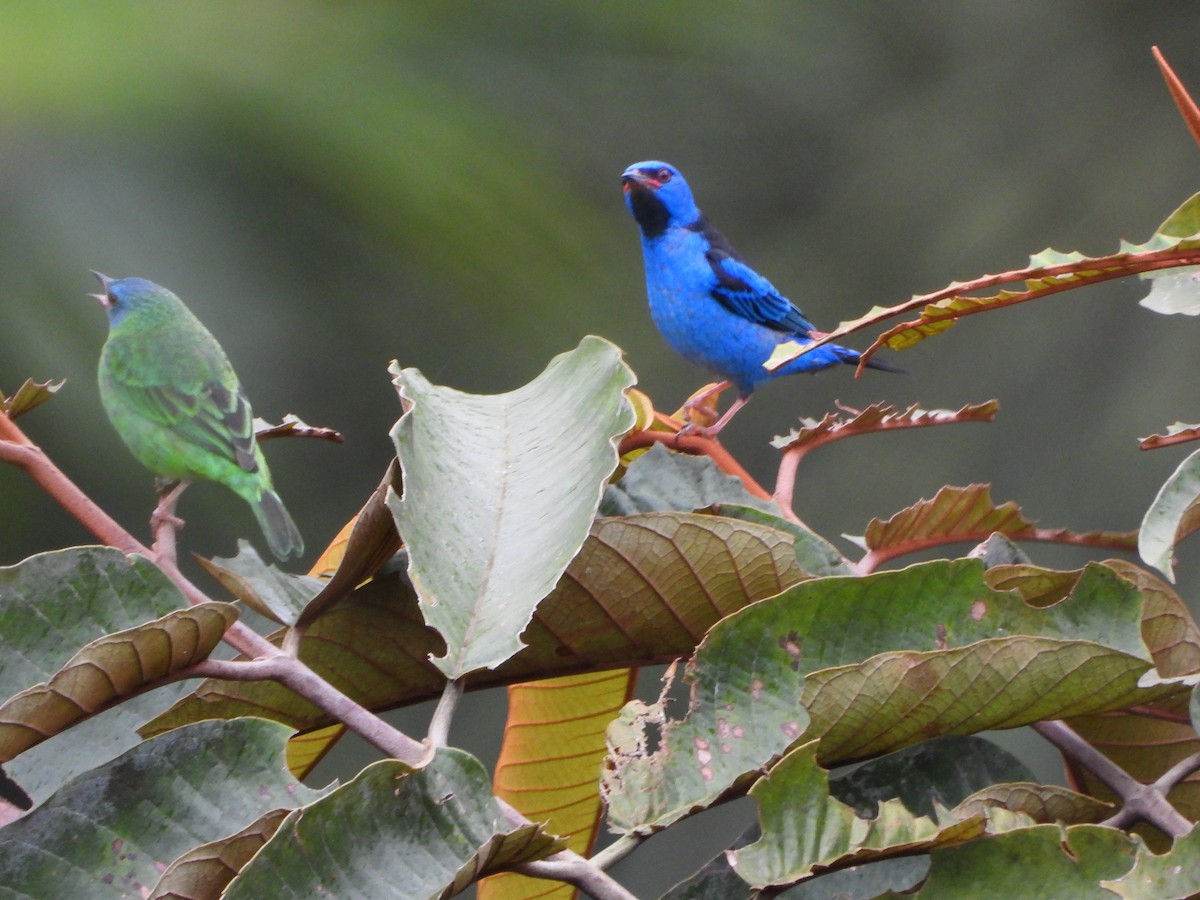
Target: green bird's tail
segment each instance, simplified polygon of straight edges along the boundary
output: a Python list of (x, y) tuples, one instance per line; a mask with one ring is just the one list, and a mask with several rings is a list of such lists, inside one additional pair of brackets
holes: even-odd
[(303, 540), (295, 524), (285, 508), (279, 496), (273, 490), (265, 489), (250, 505), (273, 554), (281, 560), (294, 556), (300, 556), (304, 549)]

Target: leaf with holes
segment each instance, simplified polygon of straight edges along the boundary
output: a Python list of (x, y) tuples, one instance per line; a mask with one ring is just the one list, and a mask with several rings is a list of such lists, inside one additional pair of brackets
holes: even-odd
[(1186, 685), (1149, 676), (1150, 656), (1140, 637), (1141, 597), (1133, 585), (1102, 566), (1088, 566), (1065, 599), (1046, 609), (1031, 608), (1018, 595), (990, 590), (978, 560), (938, 561), (861, 578), (826, 578), (807, 581), (729, 616), (713, 627), (687, 666), (686, 679), (692, 693), (685, 717), (667, 722), (661, 706), (630, 706), (610, 730), (611, 755), (603, 783), (613, 829), (649, 833), (715, 801), (744, 782), (801, 736), (818, 739), (821, 764), (833, 765), (876, 756), (940, 734), (965, 734), (1156, 700), (1188, 690)]
[(1200, 828), (1193, 828), (1188, 834), (1176, 840), (1169, 851), (1158, 856), (1145, 847), (1139, 847), (1133, 867), (1121, 877), (1101, 882), (1102, 887), (1127, 900), (1163, 900), (1167, 898), (1190, 898), (1200, 894)]

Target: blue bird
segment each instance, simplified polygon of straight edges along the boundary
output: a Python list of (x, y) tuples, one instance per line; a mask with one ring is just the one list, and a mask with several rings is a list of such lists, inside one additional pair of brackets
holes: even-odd
[[(819, 333), (808, 319), (765, 278), (749, 266), (722, 235), (712, 227), (696, 205), (690, 186), (676, 167), (659, 160), (632, 164), (621, 176), (626, 203), (640, 229), (650, 310), (655, 324), (672, 349), (690, 361), (717, 374), (724, 382), (688, 402), (688, 409), (705, 409), (704, 402), (731, 384), (738, 389), (738, 398), (713, 426), (687, 425), (686, 432), (714, 437), (747, 401), (761, 381), (802, 372), (813, 372), (839, 364), (857, 365), (861, 357), (857, 351), (833, 344), (824, 345), (772, 372), (762, 367), (780, 342), (808, 343)], [(873, 359), (866, 366), (896, 373), (904, 371)]]

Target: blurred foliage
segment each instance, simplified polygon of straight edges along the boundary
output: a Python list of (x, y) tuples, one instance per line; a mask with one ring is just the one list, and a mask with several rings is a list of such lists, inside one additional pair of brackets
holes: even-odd
[[(385, 432), (398, 410), (384, 370), (391, 357), (469, 390), (504, 390), (530, 377), (542, 361), (594, 331), (623, 345), (645, 388), (667, 408), (706, 377), (665, 352), (645, 313), (636, 237), (617, 194), (617, 175), (634, 158), (665, 157), (684, 167), (711, 217), (821, 325), (912, 292), (1017, 263), (1043, 246), (1089, 250), (1145, 235), (1193, 187), (1194, 152), (1148, 54), (1158, 41), (1186, 80), (1196, 72), (1179, 37), (1200, 23), (1200, 9), (1019, 2), (967, 9), (955, 4), (659, 4), (621, 13), (584, 3), (406, 4), (265, 3), (204, 5), (66, 2), (8, 9), (0, 42), (0, 262), (6, 271), (0, 385), (11, 391), (26, 378), (68, 377), (61, 400), (26, 426), (90, 492), (134, 526), (149, 507), (148, 483), (99, 414), (93, 372), (105, 322), (85, 297), (88, 267), (149, 277), (176, 289), (223, 342), (262, 415), (291, 413), (347, 432), (345, 447), (292, 443), (270, 447), (278, 482), (313, 548), (334, 532), (377, 482), (389, 450)], [(1190, 411), (1181, 398), (1132, 402), (1144, 379), (1183, 385), (1190, 330), (1136, 311), (1122, 286), (977, 326), (904, 360), (915, 378), (851, 382), (846, 372), (771, 386), (728, 439), (769, 459), (766, 439), (839, 399), (949, 405), (1000, 397), (1000, 423), (939, 445), (904, 435), (869, 465), (878, 479), (846, 479), (863, 461), (831, 453), (809, 517), (835, 532), (861, 517), (841, 517), (844, 506), (899, 507), (944, 482), (995, 480), (1001, 493), (1025, 500), (1060, 486), (1045, 508), (1079, 507), (1082, 527), (1131, 527), (1171, 461), (1138, 460), (1121, 437), (1147, 432)], [(30, 550), (82, 538), (9, 472), (0, 476), (5, 508), (22, 510), (0, 523), (0, 562), (14, 562)], [(205, 552), (231, 552), (233, 532), (254, 533), (248, 518), (217, 491), (199, 488), (187, 497), (188, 543)], [(1078, 457), (1020, 464), (1031, 440), (1044, 446), (1067, 436), (1095, 452), (1080, 479), (1066, 479)], [(1129, 521), (1093, 522), (1102, 505), (1077, 494), (1080, 481), (1119, 490)], [(1022, 405), (1037, 384), (1039, 410)]]

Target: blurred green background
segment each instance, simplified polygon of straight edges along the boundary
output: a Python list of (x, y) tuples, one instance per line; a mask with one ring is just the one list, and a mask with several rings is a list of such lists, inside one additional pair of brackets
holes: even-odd
[[(78, 3), (9, 4), (0, 18), (0, 259), (3, 270), (0, 387), (11, 392), (26, 377), (68, 379), (59, 397), (21, 422), (73, 479), (142, 538), (153, 501), (149, 481), (102, 417), (93, 373), (106, 328), (87, 269), (151, 278), (177, 291), (225, 345), (260, 415), (274, 421), (287, 411), (345, 432), (346, 444), (278, 440), (267, 447), (276, 482), (315, 556), (376, 484), (392, 451), (387, 432), (400, 411), (385, 368), (393, 357), (436, 381), (479, 393), (513, 389), (591, 332), (623, 346), (644, 390), (668, 411), (709, 378), (666, 350), (647, 316), (637, 233), (622, 204), (618, 175), (632, 161), (661, 157), (683, 168), (708, 215), (820, 327), (974, 276), (1020, 266), (1043, 247), (1106, 254), (1123, 238), (1141, 241), (1198, 186), (1199, 150), (1183, 126), (1149, 53), (1155, 43), (1200, 95), (1200, 5), (1108, 2), (623, 4), (547, 3)], [(911, 378), (837, 371), (766, 386), (722, 438), (768, 484), (776, 464), (767, 439), (841, 401), (949, 407), (998, 397), (999, 421), (846, 441), (805, 461), (797, 485), (800, 515), (824, 535), (854, 534), (946, 484), (993, 483), (996, 501), (1014, 500), (1047, 527), (1132, 529), (1187, 448), (1140, 454), (1135, 438), (1200, 416), (1194, 373), (1200, 321), (1157, 316), (1136, 306), (1144, 286), (1127, 280), (967, 321), (896, 359)], [(0, 469), (0, 565), (39, 551), (90, 540), (16, 469)], [(185, 549), (229, 556), (239, 534), (261, 541), (246, 507), (210, 484), (191, 489), (182, 503)], [(1037, 546), (1036, 561), (1072, 566), (1087, 554)], [(1184, 596), (1194, 593), (1200, 556), (1181, 568)]]

